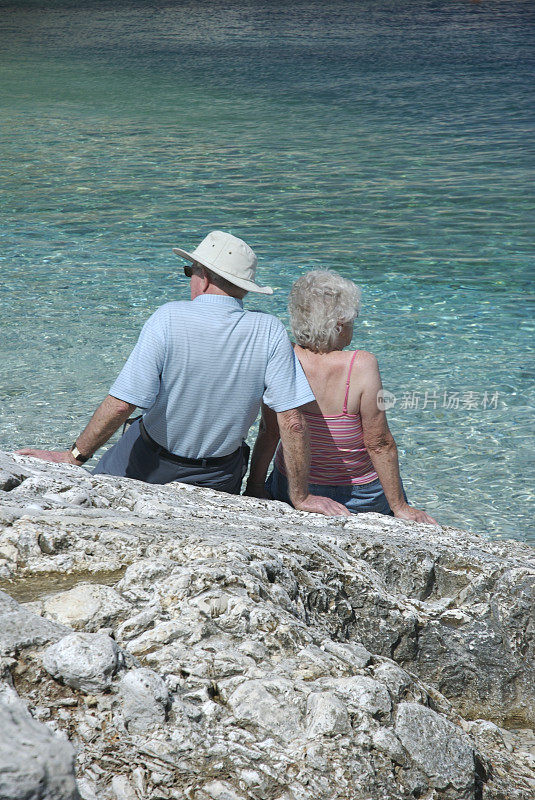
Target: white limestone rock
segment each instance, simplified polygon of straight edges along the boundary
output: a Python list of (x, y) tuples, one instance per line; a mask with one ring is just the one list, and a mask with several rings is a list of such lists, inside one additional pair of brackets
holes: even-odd
[(300, 735), (303, 722), (303, 711), (297, 706), (298, 700), (290, 682), (280, 678), (264, 682), (259, 680), (245, 681), (238, 686), (228, 699), (228, 703), (237, 721), (258, 727), (273, 736), (287, 740)]
[(361, 643), (345, 642), (337, 642), (327, 639), (322, 642), (321, 647), (325, 652), (332, 654), (343, 661), (354, 670), (365, 668), (372, 662), (372, 655)]
[(60, 679), (69, 686), (87, 692), (100, 692), (109, 688), (113, 677), (122, 663), (119, 649), (117, 645), (108, 635), (101, 633), (94, 634), (74, 633), (64, 637), (58, 643), (48, 646), (43, 655), (43, 666), (52, 677)]
[(118, 690), (122, 705), (122, 712), (128, 730), (135, 733), (145, 732), (152, 727), (161, 725), (165, 722), (169, 701), (169, 695), (167, 687), (163, 679), (155, 672), (147, 668), (138, 668), (127, 671), (122, 677), (119, 683)]
[(350, 714), (359, 711), (382, 718), (389, 718), (392, 707), (392, 703), (389, 693), (384, 684), (365, 675), (355, 675), (357, 676), (328, 679), (325, 683), (345, 698)]
[(19, 652), (24, 649), (41, 645), (59, 640), (69, 632), (69, 628), (44, 619), (30, 610), (23, 607), (17, 603), (7, 594), (0, 590), (0, 656), (7, 656)]
[(95, 632), (102, 628), (121, 621), (126, 617), (131, 607), (113, 588), (96, 584), (81, 583), (69, 590), (54, 595), (42, 601), (42, 616), (68, 626), (76, 630), (83, 630), (87, 632)]
[(26, 469), (21, 463), (17, 463), (11, 455), (0, 451), (0, 491), (9, 492), (21, 485), (32, 473), (31, 467)]
[(29, 714), (21, 702), (12, 700), (7, 706), (0, 699), (0, 800), (75, 800), (79, 797), (76, 787), (74, 771), (74, 750), (67, 741), (52, 734), (46, 726), (34, 720)]
[(95, 782), (86, 777), (83, 777), (77, 780), (77, 786), (79, 794), (82, 800), (99, 800), (99, 799), (96, 793), (96, 786)]
[(349, 714), (345, 705), (336, 695), (331, 692), (313, 692), (308, 696), (307, 703), (307, 732), (310, 737), (315, 737), (320, 735), (333, 736), (337, 734), (344, 734), (348, 732), (350, 728)]
[(154, 627), (155, 622), (159, 617), (161, 611), (160, 604), (156, 603), (126, 619), (123, 623), (118, 626), (116, 633), (116, 637), (119, 642), (123, 642), (136, 637), (150, 628)]
[(135, 790), (127, 777), (123, 775), (116, 775), (112, 778), (111, 787), (116, 800), (139, 800)]
[(196, 794), (195, 800), (247, 800), (242, 793), (238, 794), (232, 786), (225, 782), (217, 780), (207, 783), (203, 786), (201, 791)]
[(375, 730), (372, 735), (373, 747), (384, 753), (396, 764), (407, 764), (407, 758), (399, 739), (389, 727), (382, 727)]
[(430, 709), (415, 703), (402, 703), (398, 706), (395, 725), (395, 732), (402, 745), (416, 765), (430, 780), (433, 787), (440, 790), (451, 786), (458, 792), (459, 800), (463, 797), (469, 797), (474, 788), (475, 777), (474, 768), (474, 749), (466, 736), (451, 722)]
[(373, 671), (374, 676), (380, 683), (385, 684), (393, 698), (397, 701), (404, 699), (405, 694), (410, 690), (414, 683), (409, 674), (403, 669), (396, 664), (390, 661), (384, 661), (374, 666)]
[[(531, 580), (535, 575), (533, 551), (516, 543), (488, 542), (470, 534), (371, 515), (332, 519), (293, 511), (282, 504), (228, 495), (181, 485), (153, 486), (110, 476), (94, 476), (79, 468), (5, 456), (0, 465), (23, 478), (0, 496), (0, 586), (33, 603), (24, 607), (0, 595), (0, 620), (8, 620), (5, 658), (0, 657), (0, 677), (12, 682), (35, 716), (71, 738), (77, 749), (77, 771), (84, 800), (112, 800), (133, 790), (143, 800), (222, 800), (347, 800), (415, 800), (531, 800), (535, 790), (535, 766), (525, 729), (534, 720)], [(31, 612), (46, 609), (85, 631), (73, 635), (94, 637), (93, 627), (104, 624), (123, 649), (117, 657), (136, 669), (115, 673), (115, 641), (106, 640), (112, 655), (103, 665), (82, 670), (93, 688), (80, 690), (79, 653), (60, 668), (54, 656), (53, 677), (43, 668), (42, 648), (71, 630)], [(81, 603), (88, 582), (97, 589)], [(518, 730), (507, 732), (497, 726), (504, 721)]]

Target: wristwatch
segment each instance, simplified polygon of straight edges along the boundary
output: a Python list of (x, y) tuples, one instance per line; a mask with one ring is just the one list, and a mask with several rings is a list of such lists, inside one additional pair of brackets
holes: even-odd
[(80, 462), (83, 463), (87, 462), (92, 456), (86, 456), (82, 455), (78, 449), (75, 441), (70, 449), (70, 451), (75, 459)]

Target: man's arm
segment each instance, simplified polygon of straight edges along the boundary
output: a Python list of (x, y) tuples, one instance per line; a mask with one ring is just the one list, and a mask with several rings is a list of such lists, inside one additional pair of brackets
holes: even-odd
[(284, 450), (284, 458), (289, 487), (289, 496), (294, 507), (298, 510), (329, 515), (342, 515), (349, 516), (350, 512), (345, 506), (329, 498), (308, 494), (308, 479), (310, 463), (309, 436), (305, 418), (299, 409), (292, 409), (287, 411), (277, 413), (277, 419), (282, 443)]
[(363, 377), (365, 388), (362, 394), (360, 408), (363, 431), (364, 443), (376, 472), (382, 485), (385, 496), (395, 517), (402, 519), (424, 522), (431, 524), (439, 524), (427, 512), (409, 505), (404, 499), (400, 477), (397, 447), (393, 436), (388, 426), (385, 411), (379, 408), (377, 400), (378, 392), (383, 388), (376, 358), (369, 353), (369, 357), (362, 366), (365, 371)]
[[(89, 423), (76, 441), (77, 448), (84, 457), (90, 457), (104, 444), (126, 420), (136, 408), (136, 406), (108, 395), (94, 413)], [(20, 455), (27, 455), (53, 462), (66, 463), (81, 466), (82, 462), (74, 458), (72, 451), (51, 451), (27, 448), (16, 451)]]

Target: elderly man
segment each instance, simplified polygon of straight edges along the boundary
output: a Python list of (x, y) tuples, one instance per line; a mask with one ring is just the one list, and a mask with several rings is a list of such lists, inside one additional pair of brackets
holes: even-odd
[(192, 253), (175, 247), (174, 252), (191, 263), (183, 269), (190, 281), (191, 301), (171, 302), (159, 308), (144, 325), (138, 341), (114, 385), (69, 451), (19, 450), (20, 454), (79, 465), (85, 463), (139, 407), (144, 410), (143, 416), (131, 424), (121, 439), (106, 452), (93, 472), (128, 477), (152, 483), (179, 481), (238, 494), (246, 467), (244, 440), (258, 413), (262, 400), (276, 412), (285, 454), (292, 503), (296, 509), (327, 514), (347, 514), (347, 508), (328, 498), (310, 495), (307, 486), (309, 460), (307, 429), (299, 407), (315, 399), (281, 322), (269, 314), (244, 310), (242, 300), (248, 291), (272, 295), (272, 288), (259, 286), (255, 281), (257, 258), (247, 243), (227, 233), (212, 231)]

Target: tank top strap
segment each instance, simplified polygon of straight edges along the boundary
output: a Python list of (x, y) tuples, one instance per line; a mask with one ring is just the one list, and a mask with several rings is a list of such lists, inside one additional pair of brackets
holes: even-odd
[(349, 368), (348, 373), (346, 384), (345, 401), (344, 399), (343, 414), (346, 415), (347, 413), (347, 407), (349, 394), (351, 373), (352, 371), (354, 361), (358, 351), (355, 351), (351, 360)]

